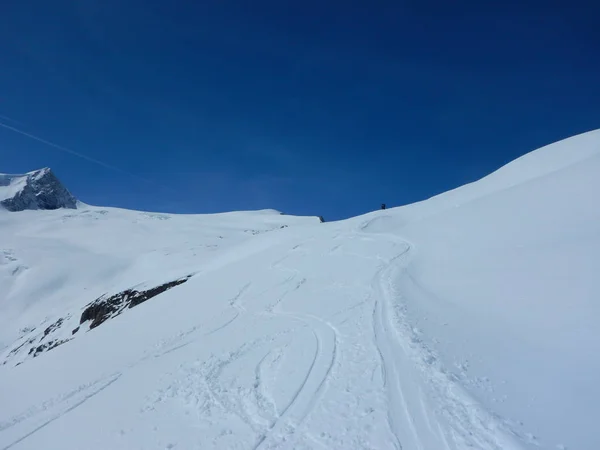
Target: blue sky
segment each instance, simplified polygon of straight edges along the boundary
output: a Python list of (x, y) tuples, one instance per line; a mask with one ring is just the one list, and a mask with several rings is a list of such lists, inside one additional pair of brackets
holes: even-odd
[(0, 31), (0, 121), (104, 163), (98, 164), (43, 144), (5, 128), (0, 128), (0, 172), (20, 173), (49, 165), (77, 197), (90, 204), (182, 213), (268, 208), (335, 219), (364, 213), (384, 202), (391, 206), (420, 200), (476, 179), (530, 150), (569, 136), (600, 127), (600, 8), (592, 2), (517, 2), (493, 6), (492, 2), (236, 1), (89, 0), (21, 1), (3, 2)]

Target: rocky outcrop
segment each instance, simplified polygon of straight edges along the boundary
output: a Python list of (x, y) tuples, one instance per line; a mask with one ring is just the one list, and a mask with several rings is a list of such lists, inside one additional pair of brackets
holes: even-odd
[(40, 346), (30, 348), (29, 353), (27, 353), (33, 357), (36, 357), (43, 352), (51, 350), (69, 341), (71, 339), (64, 339), (60, 340), (51, 340), (44, 344), (38, 345)]
[(51, 339), (44, 342), (46, 338), (54, 333), (59, 331), (65, 320), (67, 320), (71, 316), (67, 316), (64, 318), (60, 318), (49, 326), (44, 329), (43, 333), (39, 333), (35, 334), (36, 329), (34, 328), (24, 330), (26, 333), (25, 340), (20, 344), (9, 352), (6, 359), (2, 363), (6, 364), (8, 360), (18, 355), (22, 351), (28, 349), (27, 354), (32, 357), (36, 357), (43, 352), (50, 350), (70, 340), (71, 339)]
[(119, 315), (125, 311), (138, 305), (170, 289), (187, 282), (191, 275), (145, 290), (128, 289), (112, 296), (103, 296), (88, 304), (84, 309), (79, 320), (70, 314), (60, 317), (41, 331), (36, 331), (36, 328), (28, 328), (23, 330), (23, 334), (15, 344), (13, 349), (0, 356), (0, 362), (3, 366), (11, 360), (19, 365), (29, 358), (34, 358), (75, 338), (83, 323), (90, 321), (89, 329), (95, 328), (106, 321)]
[(187, 276), (144, 291), (129, 289), (108, 297), (102, 296), (87, 306), (81, 316), (80, 325), (91, 319), (90, 329), (97, 327), (107, 320), (119, 315), (127, 308), (132, 308), (172, 288), (186, 282), (191, 276)]
[(27, 210), (52, 210), (62, 208), (66, 208), (73, 209), (77, 208), (77, 199), (63, 186), (59, 180), (49, 168), (39, 170), (21, 175), (12, 175), (0, 174), (0, 205), (6, 209), (13, 212)]

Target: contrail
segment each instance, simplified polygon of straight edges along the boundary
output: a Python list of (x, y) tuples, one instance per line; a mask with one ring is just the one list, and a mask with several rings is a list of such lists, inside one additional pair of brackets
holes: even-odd
[(23, 123), (9, 117), (4, 115), (0, 114), (0, 119), (5, 121), (10, 122), (17, 125), (24, 125)]
[(7, 129), (37, 141), (61, 151), (72, 155), (103, 167), (138, 179), (147, 183), (154, 184), (169, 190), (173, 190), (171, 188), (160, 185), (153, 181), (111, 165), (73, 150), (44, 139), (4, 123), (0, 122), (0, 127)]

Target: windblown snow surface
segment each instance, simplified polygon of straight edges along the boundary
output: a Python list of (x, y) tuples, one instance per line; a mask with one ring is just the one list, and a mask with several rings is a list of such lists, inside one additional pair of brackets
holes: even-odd
[[(600, 383), (600, 207), (600, 135), (598, 131), (580, 135), (530, 153), (481, 180), (420, 203), (332, 223), (264, 211), (192, 216), (157, 214), (93, 207), (77, 210), (0, 212), (0, 359), (0, 431), (0, 449), (360, 449), (600, 449)], [(94, 329), (85, 326), (69, 341), (36, 357), (11, 358), (9, 354), (33, 328), (42, 329), (64, 316), (77, 327), (83, 307), (101, 295), (158, 284), (192, 274), (192, 278)]]

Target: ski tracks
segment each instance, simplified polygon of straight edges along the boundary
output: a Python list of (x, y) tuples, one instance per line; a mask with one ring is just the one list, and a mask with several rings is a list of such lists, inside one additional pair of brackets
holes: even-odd
[(235, 311), (234, 316), (222, 325), (217, 327), (214, 329), (207, 332), (205, 336), (211, 335), (231, 325), (234, 321), (240, 317), (240, 315), (246, 312), (246, 309), (241, 301), (246, 291), (247, 291), (251, 284), (249, 281), (247, 284), (243, 286), (240, 290), (233, 298), (229, 300), (229, 304)]
[[(382, 380), (386, 393), (388, 404), (387, 420), (390, 431), (393, 437), (393, 444), (396, 449), (423, 449), (422, 440), (419, 436), (415, 422), (421, 419), (414, 415), (413, 401), (409, 396), (413, 396), (419, 392), (412, 378), (409, 374), (409, 367), (404, 358), (404, 353), (391, 338), (390, 323), (386, 314), (387, 310), (384, 300), (385, 295), (381, 288), (381, 279), (389, 269), (389, 265), (380, 270), (373, 281), (373, 289), (375, 290), (372, 321), (373, 333), (378, 354), (381, 360)], [(395, 258), (401, 257), (409, 251), (408, 247)], [(438, 446), (434, 448), (444, 448)]]
[[(208, 360), (182, 365), (177, 379), (150, 399), (148, 410), (153, 409), (156, 404), (178, 397), (195, 410), (199, 420), (221, 426), (224, 422), (214, 416), (218, 412), (242, 422), (254, 435), (254, 442), (248, 447), (255, 450), (280, 447), (297, 438), (306, 438), (305, 429), (300, 437), (298, 430), (317, 407), (327, 389), (336, 361), (338, 350), (338, 332), (332, 324), (316, 316), (302, 312), (290, 311), (283, 308), (286, 298), (303, 288), (308, 281), (300, 271), (283, 265), (284, 261), (292, 255), (303, 257), (303, 253), (295, 251), (299, 246), (274, 263), (269, 269), (284, 273), (283, 292), (261, 311), (247, 311), (241, 301), (250, 287), (249, 282), (227, 303), (235, 312), (234, 316), (206, 334), (212, 334), (230, 326), (243, 312), (245, 317), (277, 319), (284, 327), (280, 332), (258, 338), (220, 356), (211, 356)], [(289, 374), (296, 385), (290, 388), (284, 405), (276, 401), (271, 390), (276, 385), (288, 385), (291, 380), (281, 378), (279, 367), (283, 360), (296, 361), (294, 346), (289, 345), (295, 341), (299, 343), (310, 352), (301, 364), (294, 364)], [(301, 340), (306, 337), (313, 340), (313, 345), (306, 346)], [(309, 436), (312, 445), (322, 445), (316, 438)], [(243, 369), (254, 366), (253, 373)], [(219, 446), (214, 439), (213, 444)]]
[(33, 429), (9, 444), (1, 448), (1, 450), (8, 450), (33, 435), (53, 422), (74, 410), (109, 387), (121, 377), (122, 373), (117, 373), (113, 375), (82, 386), (77, 389), (47, 401), (5, 422), (0, 423), (0, 431), (13, 427), (23, 421), (33, 419), (38, 415), (42, 415), (47, 411), (53, 409), (57, 404), (59, 411), (52, 413), (37, 426)]
[[(326, 389), (336, 361), (339, 341), (338, 332), (332, 324), (320, 318), (310, 314), (284, 310), (281, 306), (285, 298), (290, 294), (298, 290), (307, 282), (306, 278), (300, 276), (300, 271), (286, 267), (281, 263), (288, 257), (284, 257), (271, 266), (271, 268), (292, 274), (287, 279), (290, 283), (295, 279), (299, 279), (290, 290), (285, 293), (262, 314), (264, 314), (299, 322), (305, 325), (311, 332), (315, 342), (315, 350), (309, 366), (306, 372), (288, 404), (283, 408), (277, 418), (265, 432), (258, 439), (252, 450), (257, 450), (268, 447), (277, 448), (293, 436), (306, 419), (316, 408)], [(317, 444), (321, 444), (314, 437), (310, 437)], [(291, 250), (297, 249), (302, 245), (298, 245)]]
[[(183, 348), (198, 341), (198, 336), (190, 338), (188, 337), (201, 333), (201, 336), (210, 336), (228, 327), (243, 314), (247, 311), (242, 301), (251, 285), (250, 281), (241, 288), (235, 296), (228, 300), (228, 304), (234, 311), (233, 316), (217, 327), (204, 331), (204, 326), (196, 325), (185, 331), (183, 331), (171, 338), (160, 341), (155, 347), (150, 355), (146, 355), (142, 360), (148, 359), (151, 357), (158, 358)], [(186, 338), (185, 342), (180, 342)]]
[(394, 287), (394, 281), (404, 276), (412, 248), (410, 244), (393, 235), (369, 233), (394, 243), (402, 245), (406, 248), (384, 264), (373, 279), (372, 288), (374, 295), (372, 322), (374, 342), (381, 361), (382, 380), (388, 402), (388, 424), (396, 449), (411, 450), (478, 448), (484, 450), (516, 449), (521, 448), (500, 419), (476, 403), (438, 364), (431, 351), (423, 345), (408, 323), (395, 306), (402, 296)]
[(253, 449), (257, 450), (266, 446), (277, 447), (295, 433), (305, 420), (317, 406), (324, 393), (331, 375), (336, 359), (338, 342), (337, 333), (333, 327), (320, 319), (309, 315), (279, 312), (274, 314), (303, 322), (311, 329), (315, 342), (315, 350), (309, 366), (306, 372), (288, 404), (283, 408), (277, 418), (263, 435), (261, 435)]

